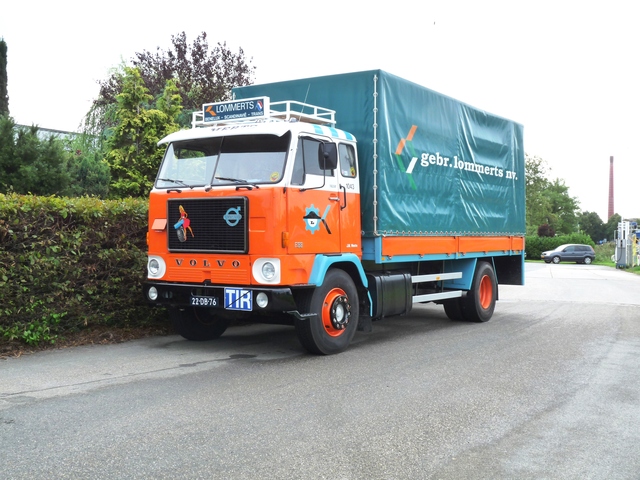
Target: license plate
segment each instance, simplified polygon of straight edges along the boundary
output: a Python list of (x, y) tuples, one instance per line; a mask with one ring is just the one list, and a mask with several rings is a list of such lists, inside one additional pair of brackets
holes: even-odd
[(203, 296), (199, 296), (193, 295), (191, 298), (191, 305), (193, 306), (210, 307), (214, 307), (218, 306), (218, 297)]

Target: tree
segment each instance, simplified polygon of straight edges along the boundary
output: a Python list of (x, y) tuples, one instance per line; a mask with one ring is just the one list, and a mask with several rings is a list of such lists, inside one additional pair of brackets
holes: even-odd
[(545, 224), (540, 225), (537, 232), (539, 237), (554, 237), (556, 234), (555, 230), (550, 225), (545, 223)]
[[(155, 53), (144, 51), (136, 54), (132, 61), (133, 66), (139, 70), (141, 78), (149, 90), (152, 106), (162, 96), (167, 80), (174, 80), (185, 112), (179, 119), (179, 123), (184, 126), (189, 125), (191, 112), (201, 109), (202, 104), (229, 99), (232, 87), (251, 84), (255, 67), (251, 66), (251, 60), (247, 61), (241, 48), (236, 55), (228, 49), (225, 43), (219, 43), (210, 50), (205, 31), (201, 33), (191, 45), (187, 44), (187, 35), (183, 32), (171, 37), (172, 46), (167, 52), (158, 47)], [(104, 111), (111, 105), (115, 104), (117, 95), (122, 91), (124, 76), (119, 68), (108, 79), (100, 83), (100, 91), (98, 99), (93, 102), (93, 110)]]
[(12, 190), (18, 193), (41, 195), (61, 194), (67, 188), (71, 181), (68, 171), (69, 154), (65, 149), (62, 141), (51, 134), (41, 139), (38, 126), (24, 127), (17, 127), (13, 119), (7, 116), (0, 116), (0, 192), (6, 192)]
[(573, 233), (577, 231), (578, 221), (577, 215), (579, 202), (577, 198), (569, 196), (569, 189), (561, 179), (549, 180), (548, 168), (546, 162), (540, 157), (526, 155), (525, 163), (526, 185), (526, 222), (528, 234), (535, 234), (541, 226), (547, 225), (542, 231), (547, 235), (551, 232), (562, 234)]
[(561, 179), (556, 179), (545, 189), (545, 194), (549, 199), (551, 208), (548, 214), (549, 225), (558, 233), (568, 234), (577, 232), (578, 224), (578, 218), (577, 214), (579, 207), (579, 202), (577, 198), (569, 196), (569, 189)]
[(582, 231), (591, 237), (595, 244), (608, 237), (609, 236), (605, 231), (604, 223), (596, 212), (592, 212), (584, 211), (578, 218), (579, 226)]
[(618, 223), (622, 222), (622, 218), (618, 213), (614, 213), (608, 220), (604, 227), (605, 234), (605, 238), (611, 241), (614, 239), (614, 232), (616, 232), (618, 228)]
[(163, 153), (162, 149), (157, 146), (158, 140), (180, 128), (175, 119), (182, 109), (175, 82), (171, 80), (167, 81), (164, 91), (157, 101), (157, 108), (151, 108), (152, 98), (137, 68), (125, 67), (122, 90), (116, 97), (117, 106), (115, 115), (117, 122), (112, 134), (107, 140), (107, 150), (106, 159), (111, 171), (110, 195), (118, 197), (131, 196), (146, 196), (151, 188)]
[(9, 114), (8, 80), (7, 71), (7, 45), (3, 38), (0, 38), (0, 116), (4, 115), (8, 116)]
[(109, 180), (109, 168), (102, 158), (102, 154), (93, 144), (93, 138), (80, 136), (69, 139), (59, 138), (54, 135), (44, 136), (37, 126), (27, 127), (18, 127), (11, 117), (0, 116), (0, 192), (12, 191), (23, 194), (76, 196), (91, 195), (103, 198), (107, 196)]
[(87, 195), (103, 198), (107, 197), (109, 189), (110, 177), (110, 170), (98, 145), (98, 139), (92, 136), (83, 134), (66, 141), (66, 148), (70, 152), (69, 171), (72, 182), (64, 193), (66, 196), (75, 197)]
[(526, 218), (527, 232), (531, 234), (536, 232), (539, 226), (547, 223), (548, 213), (551, 207), (549, 199), (545, 194), (545, 190), (548, 188), (549, 184), (546, 162), (541, 158), (537, 156), (531, 156), (527, 154), (525, 161), (526, 193)]

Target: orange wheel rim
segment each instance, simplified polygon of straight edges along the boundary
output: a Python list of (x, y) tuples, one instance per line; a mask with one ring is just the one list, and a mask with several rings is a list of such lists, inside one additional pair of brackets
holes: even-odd
[(486, 310), (490, 307), (493, 299), (493, 285), (491, 279), (488, 275), (484, 275), (481, 279), (479, 287), (479, 299), (481, 307)]
[(327, 293), (322, 306), (322, 324), (327, 334), (333, 337), (337, 337), (343, 334), (346, 330), (346, 326), (349, 320), (350, 314), (350, 306), (345, 291), (340, 288), (335, 288)]

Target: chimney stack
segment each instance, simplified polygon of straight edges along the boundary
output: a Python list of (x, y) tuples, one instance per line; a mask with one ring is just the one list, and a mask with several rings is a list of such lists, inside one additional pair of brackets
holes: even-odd
[(608, 220), (614, 215), (614, 169), (613, 165), (614, 161), (614, 157), (610, 155), (610, 162), (609, 185), (608, 209)]

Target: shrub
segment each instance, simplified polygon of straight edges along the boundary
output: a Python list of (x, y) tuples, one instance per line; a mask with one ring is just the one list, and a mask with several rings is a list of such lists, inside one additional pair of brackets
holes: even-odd
[(615, 242), (607, 242), (602, 244), (596, 245), (594, 248), (596, 255), (596, 262), (601, 263), (610, 264), (611, 266), (615, 266), (615, 262), (611, 259), (615, 252)]
[(55, 341), (56, 336), (87, 327), (102, 325), (117, 326), (141, 326), (158, 320), (166, 314), (162, 311), (150, 309), (143, 298), (141, 287), (146, 271), (147, 201), (132, 199), (105, 201), (89, 197), (71, 199), (55, 197), (40, 197), (14, 194), (0, 195), (0, 341), (20, 339), (30, 344)]

